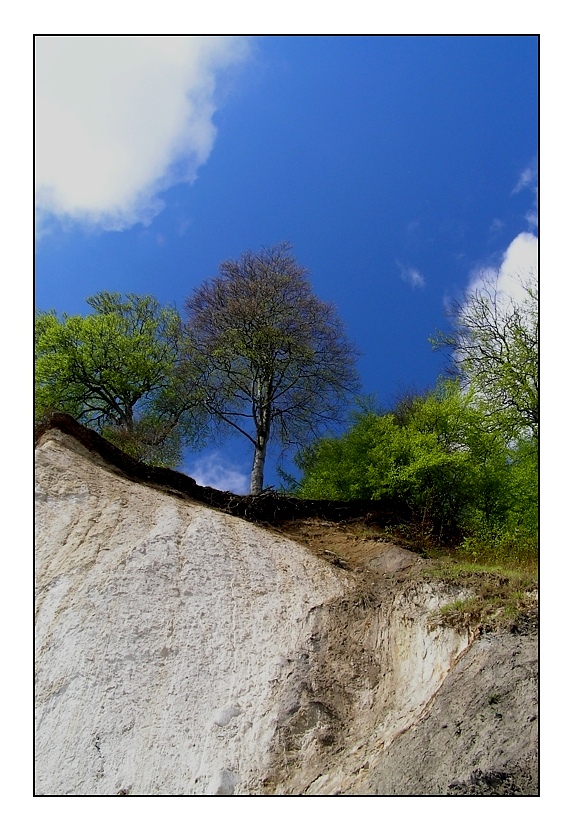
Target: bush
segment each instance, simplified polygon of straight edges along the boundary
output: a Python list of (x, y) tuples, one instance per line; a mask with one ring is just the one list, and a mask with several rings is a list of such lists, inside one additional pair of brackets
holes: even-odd
[(440, 543), (461, 541), (482, 551), (487, 544), (494, 545), (501, 555), (517, 557), (519, 550), (529, 557), (537, 546), (538, 513), (537, 446), (533, 439), (524, 439), (508, 444), (503, 433), (487, 420), (481, 402), (463, 394), (456, 383), (442, 382), (432, 394), (409, 399), (408, 406), (398, 406), (398, 415), (392, 412), (381, 415), (371, 412), (358, 415), (351, 429), (341, 437), (322, 440), (298, 455), (297, 462), (304, 473), (298, 495), (309, 498), (350, 499), (396, 498), (410, 508), (413, 523), (417, 529)]

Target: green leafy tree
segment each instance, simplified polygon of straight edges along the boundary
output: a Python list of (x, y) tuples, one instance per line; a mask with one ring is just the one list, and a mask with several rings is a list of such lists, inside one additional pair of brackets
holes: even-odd
[(538, 285), (536, 277), (532, 275), (524, 282), (518, 284), (522, 298), (518, 300), (501, 289), (499, 277), (486, 277), (460, 301), (453, 304), (449, 312), (452, 328), (449, 333), (439, 332), (431, 341), (435, 347), (447, 347), (452, 350), (453, 367), (456, 374), (473, 387), (483, 400), (489, 428), (502, 429), (509, 439), (527, 435), (538, 436), (539, 414), (539, 352)]
[(298, 454), (297, 462), (303, 472), (299, 495), (310, 498), (370, 499), (387, 498), (397, 499), (410, 507), (413, 518), (431, 531), (440, 540), (473, 531), (479, 526), (492, 532), (507, 515), (512, 503), (513, 452), (500, 433), (484, 430), (485, 410), (479, 397), (476, 401), (461, 392), (457, 382), (442, 382), (432, 393), (422, 396), (410, 395), (407, 401), (398, 401), (396, 411), (384, 414), (366, 413), (359, 415), (351, 429), (339, 438), (323, 439)]
[(539, 515), (538, 480), (538, 441), (532, 436), (512, 442), (508, 450), (507, 462), (498, 481), (500, 490), (495, 512), (488, 514), (480, 508), (480, 501), (475, 505), (466, 524), (464, 547), (475, 556), (484, 556), (487, 560), (493, 557), (516, 562), (523, 560), (537, 561), (538, 555)]
[(102, 292), (86, 300), (95, 312), (86, 316), (63, 314), (61, 319), (53, 312), (39, 312), (36, 319), (35, 334), (36, 374), (36, 419), (56, 410), (67, 412), (81, 422), (95, 429), (124, 450), (148, 463), (174, 465), (180, 460), (182, 442), (186, 435), (198, 436), (201, 426), (200, 412), (194, 405), (194, 391), (188, 377), (185, 396), (178, 384), (178, 374), (181, 322), (178, 314), (173, 308), (163, 307), (151, 296)]
[(254, 446), (250, 490), (254, 495), (262, 491), (266, 454), (270, 440), (275, 439), (284, 447), (302, 444), (330, 425), (339, 422), (349, 396), (357, 390), (358, 381), (355, 369), (355, 351), (343, 333), (343, 327), (333, 306), (315, 297), (305, 271), (295, 260), (287, 242), (255, 253), (247, 250), (239, 259), (222, 262), (218, 276), (202, 284), (188, 300), (187, 351), (192, 373), (201, 372), (205, 407), (220, 426), (225, 425), (243, 435)]

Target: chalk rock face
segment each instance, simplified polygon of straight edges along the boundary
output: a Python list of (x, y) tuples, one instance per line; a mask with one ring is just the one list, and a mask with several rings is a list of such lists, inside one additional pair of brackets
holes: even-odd
[(114, 794), (121, 789), (142, 793), (230, 793), (253, 786), (265, 768), (270, 739), (275, 730), (276, 690), (290, 658), (311, 633), (312, 609), (343, 593), (344, 581), (297, 544), (199, 504), (182, 504), (174, 497), (127, 480), (98, 465), (67, 437), (45, 441), (39, 449), (37, 485), (38, 649), (38, 793)]
[[(36, 794), (52, 795), (333, 794), (338, 793), (445, 792), (454, 779), (464, 789), (475, 768), (440, 760), (427, 777), (421, 752), (442, 728), (428, 719), (438, 705), (443, 720), (466, 700), (488, 708), (481, 672), (457, 704), (456, 670), (474, 649), (470, 635), (433, 624), (433, 611), (451, 598), (427, 583), (388, 592), (373, 570), (372, 584), (325, 561), (285, 537), (168, 491), (133, 480), (70, 436), (52, 428), (43, 436), (36, 449), (37, 679)], [(474, 765), (484, 771), (508, 762), (508, 734), (500, 756), (495, 733)], [(517, 683), (531, 694), (536, 658), (533, 650)], [(528, 720), (529, 733), (521, 736), (519, 767), (524, 756), (532, 760), (535, 724)], [(396, 745), (401, 773), (393, 778), (393, 749)], [(417, 731), (411, 755), (409, 740), (414, 727)], [(451, 695), (440, 708), (444, 688)]]

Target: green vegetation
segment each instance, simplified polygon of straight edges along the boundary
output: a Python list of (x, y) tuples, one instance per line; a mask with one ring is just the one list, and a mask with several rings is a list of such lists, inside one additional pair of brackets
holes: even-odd
[(193, 393), (189, 381), (185, 396), (178, 378), (179, 362), (180, 318), (174, 309), (161, 307), (153, 297), (130, 294), (124, 297), (117, 293), (102, 292), (86, 300), (95, 312), (84, 317), (64, 314), (60, 320), (55, 312), (38, 312), (35, 326), (36, 380), (36, 421), (46, 417), (52, 411), (64, 411), (86, 425), (97, 430), (110, 441), (137, 458), (151, 464), (173, 466), (180, 461), (182, 442), (198, 436), (201, 428), (199, 410), (193, 407)]
[(434, 347), (445, 347), (451, 350), (452, 363), (459, 375), (465, 378), (481, 396), (488, 414), (508, 436), (520, 436), (525, 433), (537, 436), (539, 423), (539, 350), (538, 283), (532, 274), (526, 281), (516, 281), (516, 288), (522, 295), (521, 302), (500, 289), (499, 278), (486, 275), (477, 287), (469, 291), (462, 302), (453, 303), (448, 314), (453, 326), (449, 333), (439, 332), (431, 341)]
[(467, 598), (457, 600), (442, 607), (438, 615), (442, 622), (455, 627), (460, 626), (466, 627), (480, 625), (484, 628), (495, 627), (503, 623), (519, 624), (522, 619), (536, 613), (537, 605), (537, 575), (532, 563), (524, 567), (508, 568), (492, 565), (473, 566), (466, 563), (454, 563), (446, 557), (434, 564), (429, 573), (434, 577), (457, 587), (468, 593)]
[(318, 437), (327, 425), (340, 423), (349, 394), (356, 391), (355, 350), (347, 340), (334, 308), (314, 297), (304, 270), (296, 262), (287, 243), (221, 263), (219, 276), (202, 284), (185, 303), (189, 318), (184, 325), (175, 309), (161, 307), (154, 297), (103, 292), (87, 299), (94, 312), (84, 317), (39, 311), (36, 321), (36, 417), (40, 420), (54, 410), (65, 411), (143, 462), (171, 466), (180, 462), (183, 445), (198, 445), (211, 429), (234, 428), (253, 444), (252, 494), (261, 493), (266, 452), (271, 440), (300, 448), (296, 460), (303, 478), (291, 488), (301, 498), (339, 500), (390, 500), (411, 518), (400, 533), (447, 572), (456, 561), (475, 574), (480, 566), (533, 577), (538, 553), (538, 328), (537, 288), (533, 279), (522, 286), (522, 302), (503, 295), (496, 282), (487, 281), (452, 309), (453, 332), (436, 336), (434, 343), (451, 348), (454, 379), (440, 379), (432, 392), (404, 396), (391, 411), (380, 411), (372, 402), (355, 415), (348, 430), (337, 437)]
[(358, 415), (351, 429), (339, 438), (324, 439), (299, 454), (296, 460), (304, 473), (298, 495), (305, 498), (370, 499), (390, 498), (406, 504), (411, 511), (413, 529), (428, 547), (455, 543), (474, 558), (513, 560), (537, 555), (537, 524), (538, 454), (535, 438), (515, 440), (509, 445), (502, 430), (486, 428), (487, 416), (480, 398), (471, 398), (455, 381), (444, 381), (431, 393), (399, 406), (395, 412), (380, 414), (371, 412)]
[(392, 499), (408, 507), (412, 522), (402, 533), (424, 551), (447, 550), (469, 565), (520, 569), (521, 574), (533, 571), (538, 555), (538, 332), (537, 288), (533, 280), (523, 286), (523, 302), (505, 296), (494, 281), (470, 293), (454, 311), (454, 332), (434, 341), (452, 348), (454, 380), (441, 379), (431, 393), (405, 396), (390, 413), (371, 409), (357, 414), (350, 429), (339, 437), (320, 440), (299, 453), (296, 460), (303, 474), (298, 493), (301, 497), (339, 499)]
[(264, 465), (269, 442), (274, 439), (284, 447), (299, 446), (341, 420), (349, 396), (358, 390), (354, 348), (346, 338), (334, 307), (315, 297), (305, 271), (296, 261), (287, 242), (256, 253), (248, 251), (239, 259), (222, 262), (218, 277), (204, 282), (186, 302), (188, 318), (184, 327), (175, 308), (162, 308), (153, 297), (102, 292), (86, 300), (95, 312), (84, 317), (39, 312), (36, 321), (36, 421), (55, 411), (66, 412), (140, 460), (156, 465), (175, 466), (181, 461), (183, 445), (197, 444), (209, 434), (218, 436), (227, 428), (236, 430), (253, 444), (252, 495), (263, 489)]

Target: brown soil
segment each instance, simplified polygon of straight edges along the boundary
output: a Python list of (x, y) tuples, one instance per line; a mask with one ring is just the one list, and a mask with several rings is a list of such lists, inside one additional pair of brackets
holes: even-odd
[(319, 557), (344, 570), (358, 573), (368, 571), (370, 575), (403, 579), (421, 572), (428, 565), (419, 555), (407, 549), (394, 538), (375, 525), (370, 526), (361, 521), (336, 522), (317, 518), (307, 518), (283, 522), (275, 530), (304, 545)]

